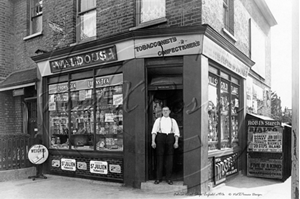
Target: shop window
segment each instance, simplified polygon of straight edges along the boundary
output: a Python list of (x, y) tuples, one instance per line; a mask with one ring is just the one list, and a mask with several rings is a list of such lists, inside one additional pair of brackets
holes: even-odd
[(225, 30), (227, 30), (230, 34), (234, 35), (234, 0), (223, 0), (223, 21)]
[(30, 9), (29, 30), (29, 35), (31, 35), (37, 33), (41, 33), (42, 31), (43, 19), (42, 14), (43, 16), (43, 0), (30, 0), (29, 6), (30, 4)]
[(96, 38), (96, 0), (78, 0), (78, 7), (77, 24), (76, 28), (77, 32), (76, 34), (77, 38), (77, 42), (85, 41), (89, 41)]
[(140, 11), (139, 19), (139, 23), (143, 23), (158, 19), (166, 17), (165, 16), (166, 4), (165, 0), (141, 0), (136, 2), (138, 2), (138, 7)]
[[(240, 90), (239, 85), (239, 81), (228, 74), (219, 71), (218, 69), (211, 67), (209, 74), (208, 95), (208, 146), (209, 150), (225, 149), (234, 147), (234, 146), (238, 145), (239, 116), (239, 106), (240, 108), (239, 93)], [(226, 79), (222, 78), (226, 76)]]
[(122, 89), (123, 77), (121, 73), (117, 75), (111, 75), (66, 82), (62, 83), (49, 85), (49, 116), (50, 148), (57, 149), (86, 150), (109, 151), (123, 151), (123, 93)]

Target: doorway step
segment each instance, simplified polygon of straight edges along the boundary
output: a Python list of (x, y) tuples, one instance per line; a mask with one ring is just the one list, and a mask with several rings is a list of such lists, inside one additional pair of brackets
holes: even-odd
[(172, 194), (176, 195), (185, 194), (187, 193), (187, 186), (185, 185), (183, 185), (183, 181), (173, 181), (173, 185), (170, 185), (165, 182), (167, 181), (163, 181), (159, 184), (154, 184), (154, 183), (153, 179), (152, 181), (142, 182), (141, 187), (142, 190), (147, 191), (154, 193), (165, 194)]

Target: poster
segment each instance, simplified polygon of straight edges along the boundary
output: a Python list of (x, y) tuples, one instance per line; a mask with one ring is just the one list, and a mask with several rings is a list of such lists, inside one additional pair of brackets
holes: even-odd
[(108, 174), (108, 162), (104, 161), (90, 161), (90, 171), (91, 173), (100, 174)]
[(283, 169), (282, 158), (282, 154), (280, 153), (269, 155), (271, 154), (263, 153), (248, 153), (247, 156), (247, 175), (250, 176), (263, 177), (272, 178), (276, 178), (281, 179), (282, 177)]
[(123, 95), (121, 94), (117, 94), (113, 95), (113, 105), (115, 106), (122, 105), (123, 101)]
[(110, 164), (109, 167), (109, 171), (112, 173), (121, 173), (121, 166), (120, 165)]
[(85, 162), (77, 162), (77, 169), (82, 170), (87, 170), (87, 163)]
[(276, 121), (267, 121), (251, 120), (249, 121), (248, 122), (248, 146), (247, 151), (250, 152), (282, 152), (282, 127), (280, 127), (280, 122)]

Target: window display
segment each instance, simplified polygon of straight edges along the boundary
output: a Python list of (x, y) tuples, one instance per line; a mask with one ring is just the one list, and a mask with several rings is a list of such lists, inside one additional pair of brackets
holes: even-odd
[[(113, 75), (86, 79), (56, 84), (49, 85), (49, 126), (51, 143), (50, 148), (62, 149), (85, 150), (98, 150), (121, 151), (123, 150), (123, 98), (122, 89), (123, 77), (121, 73), (117, 75)], [(96, 86), (94, 87), (94, 81)]]
[(239, 116), (239, 81), (228, 74), (222, 72), (216, 68), (210, 67), (208, 90), (208, 150), (215, 150), (222, 149), (231, 148), (238, 145)]

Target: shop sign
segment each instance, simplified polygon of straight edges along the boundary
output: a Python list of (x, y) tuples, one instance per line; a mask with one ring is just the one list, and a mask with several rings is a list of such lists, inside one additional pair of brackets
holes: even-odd
[(281, 126), (281, 122), (280, 121), (272, 120), (248, 120), (248, 126), (263, 126), (270, 127)]
[[(117, 75), (113, 75), (98, 77), (95, 79), (96, 87), (97, 88), (109, 86), (111, 86), (123, 84), (123, 75), (121, 74), (115, 74)], [(69, 88), (68, 83), (58, 83), (60, 84), (55, 84), (49, 85), (49, 94), (66, 93), (66, 96), (63, 95), (58, 97), (62, 101), (68, 101), (68, 94), (65, 92), (68, 92)], [(90, 79), (87, 79), (75, 81), (70, 82), (70, 91), (82, 90), (91, 89), (93, 88), (94, 81), (93, 78), (88, 78)], [(82, 94), (82, 98), (91, 98), (91, 91), (87, 91), (86, 93)], [(53, 96), (51, 100), (53, 102), (57, 100), (57, 99), (58, 98)]]
[(147, 57), (157, 57), (170, 56), (190, 54), (200, 54), (202, 50), (202, 41), (203, 35), (190, 35), (188, 36), (180, 36), (162, 37), (158, 38), (140, 39), (135, 40), (135, 44), (134, 49), (136, 58)]
[(248, 75), (250, 68), (228, 52), (208, 38), (204, 36), (203, 47), (203, 54), (227, 68), (232, 71), (244, 78), (246, 79)]
[(56, 159), (52, 160), (52, 165), (51, 163), (52, 167), (56, 167), (59, 168), (60, 166), (60, 160), (54, 160)]
[(91, 173), (100, 174), (108, 174), (108, 162), (104, 161), (90, 161), (90, 171)]
[(230, 176), (231, 175), (238, 172), (238, 160), (237, 162), (238, 155), (239, 154), (235, 153), (230, 155), (219, 157), (215, 157), (214, 160), (214, 175), (215, 185), (217, 185), (225, 181), (226, 180), (226, 176)]
[(277, 178), (281, 179), (282, 177), (283, 167), (282, 160), (282, 154), (280, 154), (281, 157), (277, 157), (277, 158), (269, 156), (268, 154), (263, 154), (261, 153), (254, 155), (248, 152), (247, 157), (247, 175), (250, 176), (262, 177), (273, 178)]
[(99, 50), (73, 56), (62, 59), (51, 61), (50, 62), (50, 69), (52, 73), (55, 73), (67, 70), (75, 69), (80, 67), (84, 67), (93, 64), (100, 64), (109, 62), (117, 60), (116, 46), (106, 48), (102, 49)]
[(76, 160), (74, 159), (66, 159), (62, 158), (61, 161), (61, 169), (63, 170), (72, 171), (76, 171)]
[(120, 165), (110, 164), (109, 167), (109, 171), (112, 173), (121, 173), (121, 166)]
[(87, 170), (87, 163), (85, 162), (77, 162), (77, 169), (82, 170)]

